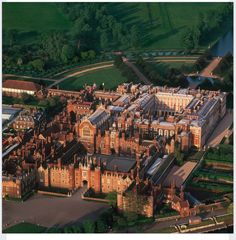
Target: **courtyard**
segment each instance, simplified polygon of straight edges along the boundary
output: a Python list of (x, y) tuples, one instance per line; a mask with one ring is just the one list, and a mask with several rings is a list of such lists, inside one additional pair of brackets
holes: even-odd
[(104, 211), (109, 208), (108, 204), (82, 200), (81, 195), (83, 189), (79, 189), (72, 197), (58, 197), (36, 194), (32, 197), (24, 202), (19, 202), (9, 201), (3, 200), (3, 229), (21, 222), (27, 222), (47, 227), (62, 227), (66, 225), (76, 225), (88, 219), (94, 220)]

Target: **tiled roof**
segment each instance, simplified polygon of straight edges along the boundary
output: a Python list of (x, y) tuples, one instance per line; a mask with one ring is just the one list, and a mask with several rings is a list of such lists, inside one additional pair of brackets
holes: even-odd
[(7, 80), (3, 82), (3, 86), (1, 87), (6, 88), (19, 89), (21, 90), (34, 91), (36, 92), (40, 90), (41, 88), (39, 84), (32, 82), (28, 81), (12, 80)]

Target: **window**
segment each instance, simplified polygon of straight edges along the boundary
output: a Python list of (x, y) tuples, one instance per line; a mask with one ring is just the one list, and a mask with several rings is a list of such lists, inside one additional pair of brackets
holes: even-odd
[(83, 137), (90, 137), (90, 131), (89, 127), (85, 127), (84, 126), (83, 131), (82, 135), (83, 133)]

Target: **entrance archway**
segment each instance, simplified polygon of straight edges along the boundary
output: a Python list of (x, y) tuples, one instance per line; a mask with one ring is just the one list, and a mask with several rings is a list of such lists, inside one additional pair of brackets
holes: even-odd
[(82, 184), (84, 188), (87, 188), (88, 184), (87, 180), (83, 180)]

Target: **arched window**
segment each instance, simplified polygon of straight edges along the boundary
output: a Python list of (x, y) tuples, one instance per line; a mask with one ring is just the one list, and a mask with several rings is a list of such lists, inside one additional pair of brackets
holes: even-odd
[(90, 131), (89, 127), (84, 127), (82, 133), (83, 131), (82, 135), (83, 133), (83, 137), (90, 137)]
[(168, 138), (169, 134), (168, 130), (164, 130), (164, 136), (167, 136)]
[(174, 134), (174, 131), (172, 129), (170, 132), (170, 133), (171, 138)]
[(163, 135), (163, 130), (161, 129), (159, 129), (159, 135), (163, 136), (161, 135)]

